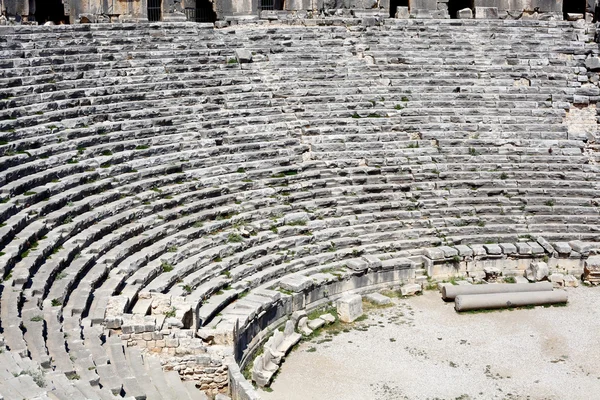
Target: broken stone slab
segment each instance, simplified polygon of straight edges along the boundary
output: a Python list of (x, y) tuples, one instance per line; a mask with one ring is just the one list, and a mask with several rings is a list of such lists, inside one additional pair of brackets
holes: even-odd
[(415, 295), (422, 292), (422, 288), (421, 285), (413, 283), (414, 284), (406, 284), (402, 286), (401, 285), (400, 291), (402, 296), (410, 296)]
[(323, 320), (328, 324), (331, 324), (335, 322), (335, 317), (332, 315), (328, 313), (326, 314), (324, 314), (318, 317)]
[(554, 288), (560, 288), (564, 287), (564, 275), (560, 273), (554, 273), (549, 276), (549, 281), (552, 283)]
[(540, 261), (532, 261), (528, 267), (525, 272), (525, 277), (531, 282), (536, 282), (548, 279), (549, 272), (549, 268), (546, 262)]
[(337, 302), (337, 308), (338, 318), (343, 322), (352, 322), (354, 321), (363, 314), (362, 301), (362, 297), (356, 293), (352, 295), (347, 295), (341, 298)]
[(542, 237), (538, 237), (537, 239), (537, 243), (548, 253), (551, 254), (554, 252), (554, 248), (553, 247), (547, 240)]
[(579, 281), (575, 276), (568, 274), (569, 275), (565, 275), (563, 279), (564, 283), (564, 287), (578, 287), (579, 285)]
[(537, 255), (545, 254), (545, 250), (544, 249), (541, 245), (536, 242), (527, 242), (527, 244), (531, 247), (532, 253), (532, 254)]
[(365, 297), (366, 300), (374, 304), (379, 305), (386, 305), (391, 303), (391, 299), (388, 297), (380, 293), (370, 293), (372, 294), (367, 294)]
[(380, 270), (382, 267), (382, 262), (378, 257), (371, 255), (366, 255), (362, 256), (363, 261), (364, 259), (368, 264), (369, 268), (372, 270)]
[(522, 276), (516, 276), (515, 279), (515, 283), (518, 284), (525, 283), (529, 283), (529, 280), (526, 278)]
[(492, 267), (487, 267), (483, 269), (485, 274), (484, 280), (490, 283), (492, 282), (496, 282), (498, 279), (500, 275), (500, 271), (498, 268)]
[(252, 54), (249, 50), (245, 49), (236, 49), (235, 51), (236, 57), (238, 61), (240, 64), (245, 63), (251, 63), (253, 58)]
[(319, 318), (315, 318), (317, 319), (309, 320), (307, 324), (310, 329), (313, 330), (313, 331), (318, 329), (325, 325), (326, 323), (323, 319)]

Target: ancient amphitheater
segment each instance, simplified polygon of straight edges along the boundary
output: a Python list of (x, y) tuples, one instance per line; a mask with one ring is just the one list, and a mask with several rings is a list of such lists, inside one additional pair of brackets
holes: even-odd
[(484, 267), (494, 266), (511, 276), (523, 271), (532, 260), (545, 260), (556, 271), (580, 276), (588, 257), (599, 249), (600, 205), (596, 135), (600, 61), (595, 22), (521, 19), (494, 20), (341, 18), (329, 17), (323, 19), (258, 21), (244, 24), (146, 23), (0, 26), (0, 223), (1, 315), (0, 393), (6, 399), (201, 399), (223, 393), (235, 399), (260, 398), (244, 371), (276, 328), (284, 328), (283, 342), (295, 334), (297, 315), (329, 304), (349, 293), (364, 293), (453, 276), (481, 277)]

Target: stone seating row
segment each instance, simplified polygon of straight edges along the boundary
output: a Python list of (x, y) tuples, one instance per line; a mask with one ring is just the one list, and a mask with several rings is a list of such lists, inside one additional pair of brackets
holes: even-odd
[[(212, 80), (198, 80), (193, 72), (189, 74), (191, 79), (187, 79), (179, 73), (176, 81), (172, 75), (146, 75), (130, 78), (127, 85), (122, 85), (122, 77), (107, 78), (102, 87), (97, 78), (88, 80), (91, 86), (84, 90), (86, 80), (78, 79), (76, 88), (71, 88), (72, 84), (66, 85), (48, 84), (11, 87), (4, 89), (3, 97), (16, 96), (2, 101), (2, 108), (31, 105), (44, 101), (48, 102), (56, 100), (67, 105), (75, 105), (79, 102), (89, 104), (89, 100), (81, 97), (95, 99), (94, 104), (112, 103), (119, 99), (150, 100), (157, 97), (151, 94), (141, 94), (131, 95), (126, 89), (165, 91), (164, 95), (182, 96), (186, 92), (197, 95), (205, 93), (214, 96), (224, 92), (229, 96), (236, 96), (235, 88), (249, 85), (258, 93), (264, 92), (268, 95), (278, 86), (278, 93), (289, 92), (291, 97), (297, 90), (293, 87), (298, 85), (298, 80), (289, 84), (267, 85), (256, 82), (250, 83), (250, 77), (242, 75), (236, 79), (227, 79), (233, 84), (230, 89), (225, 85), (216, 90), (209, 89), (225, 80), (212, 72)], [(390, 90), (421, 93), (410, 97), (417, 99), (436, 88), (443, 93), (454, 92), (457, 86), (464, 97), (466, 93), (480, 91), (485, 88), (487, 92), (496, 91), (501, 96), (510, 96), (511, 92), (525, 96), (524, 92), (534, 94), (549, 93), (547, 98), (560, 99), (558, 90), (563, 90), (570, 85), (578, 86), (576, 81), (567, 85), (568, 80), (554, 79), (549, 83), (540, 84), (546, 76), (526, 71), (510, 71), (507, 77), (494, 78), (490, 76), (463, 78), (459, 80), (454, 77), (438, 77), (437, 85), (424, 73), (423, 79), (419, 79), (419, 73), (409, 73), (401, 71), (382, 71), (382, 78), (389, 79), (394, 88), (376, 87), (381, 94), (395, 95)], [(329, 73), (326, 69), (321, 75), (310, 72), (311, 79), (303, 79), (304, 84), (301, 90), (305, 92), (308, 87), (315, 86), (316, 82)], [(333, 80), (325, 85), (335, 86), (334, 91), (358, 91), (347, 87), (341, 80)], [(363, 86), (362, 91), (368, 90), (368, 86), (372, 82), (357, 75), (353, 82), (354, 88)], [(528, 80), (529, 86), (512, 87), (515, 81), (521, 78), (525, 74), (529, 76)], [(597, 88), (585, 92), (589, 95), (597, 95)], [(305, 72), (297, 69), (285, 71), (288, 76), (292, 71), (300, 73)], [(559, 77), (566, 78), (563, 66)], [(150, 77), (154, 80), (153, 84), (145, 83)], [(327, 96), (336, 95), (328, 89)], [(57, 108), (53, 102), (47, 104), (51, 107)], [(456, 94), (451, 96), (460, 98), (462, 94)], [(162, 77), (167, 78), (162, 82), (158, 81)], [(481, 79), (487, 80), (485, 86)], [(34, 89), (42, 92), (32, 93)], [(483, 75), (492, 75), (489, 71)], [(427, 75), (433, 73), (428, 69)], [(345, 76), (347, 72), (339, 72)], [(31, 102), (23, 102), (29, 98)], [(570, 89), (572, 94), (576, 89)]]
[[(242, 107), (234, 102), (227, 107), (240, 110), (230, 122), (233, 112), (202, 109), (202, 123), (183, 126), (180, 118), (172, 121), (183, 129), (148, 149), (120, 151), (120, 139), (144, 129), (151, 135), (151, 125), (161, 119), (126, 124), (126, 131), (107, 135), (109, 142), (87, 144), (77, 163), (61, 169), (16, 155), (24, 164), (6, 163), (11, 183), (4, 188), (15, 196), (2, 206), (2, 214), (13, 219), (6, 226), (10, 275), (6, 283), (15, 290), (2, 292), (2, 319), (14, 334), (5, 339), (12, 348), (70, 375), (78, 375), (115, 391), (144, 395), (144, 374), (137, 363), (126, 368), (120, 344), (102, 343), (101, 335), (108, 299), (119, 293), (133, 300), (142, 291), (170, 292), (185, 296), (199, 305), (198, 318), (202, 324), (211, 323), (245, 292), (307, 270), (308, 262), (346, 262), (355, 258), (352, 250), (381, 255), (399, 248), (411, 257), (420, 257), (423, 248), (434, 244), (510, 240), (526, 232), (541, 230), (551, 239), (593, 238), (598, 218), (594, 207), (584, 207), (597, 196), (592, 182), (578, 173), (539, 172), (539, 179), (523, 179), (529, 170), (508, 170), (506, 179), (500, 177), (501, 171), (470, 171), (460, 168), (465, 160), (491, 160), (506, 154), (490, 145), (474, 142), (441, 142), (441, 152), (422, 140), (396, 154), (409, 160), (403, 169), (388, 166), (333, 170), (339, 165), (356, 167), (362, 153), (372, 166), (381, 155), (374, 149), (335, 155), (322, 152), (317, 139), (309, 157), (331, 157), (327, 162), (298, 166), (302, 146), (291, 153), (260, 151), (268, 146), (291, 146), (301, 138), (297, 134), (286, 142), (287, 135), (244, 146), (245, 133), (255, 133), (275, 118), (245, 118), (252, 111), (282, 113), (279, 107)], [(557, 146), (557, 140), (537, 143), (521, 143), (514, 151), (525, 159), (531, 155), (557, 169), (562, 162), (582, 163), (581, 143), (565, 141), (566, 147), (556, 151), (556, 165), (545, 145)], [(326, 113), (317, 113), (317, 106), (310, 106), (294, 117), (325, 130), (346, 121), (362, 132), (389, 129), (390, 124), (406, 122), (408, 127), (419, 125), (422, 119), (387, 121), (356, 121), (348, 115), (319, 122)], [(180, 155), (170, 143), (181, 138), (177, 134), (199, 128), (233, 126), (238, 130), (218, 147), (216, 142), (191, 142)], [(539, 120), (520, 129), (528, 133), (564, 135), (565, 129), (547, 126), (555, 122), (545, 115), (563, 116), (558, 108), (556, 114), (539, 114)], [(273, 221), (304, 209), (314, 210), (316, 216), (305, 224), (289, 225)], [(54, 142), (43, 150), (64, 162), (79, 145), (65, 148)], [(228, 244), (229, 237), (245, 225), (255, 226), (256, 235)], [(91, 173), (97, 181), (91, 183), (81, 177), (94, 162), (112, 163)], [(463, 128), (459, 123), (433, 122), (424, 128), (428, 134), (444, 127)], [(307, 64), (311, 79), (326, 76), (329, 67), (319, 70)], [(236, 99), (239, 91), (253, 88), (246, 84), (223, 90)], [(196, 191), (206, 185), (218, 186), (205, 191), (219, 197), (208, 200)], [(539, 88), (514, 90), (515, 97), (531, 92), (540, 97)], [(108, 345), (109, 359), (119, 363), (118, 369), (99, 353)], [(121, 105), (132, 109), (151, 102), (125, 102)], [(223, 130), (216, 128), (202, 134), (216, 139)], [(241, 79), (254, 73), (231, 67)], [(557, 75), (557, 85), (567, 86), (570, 78)], [(523, 132), (502, 126), (514, 139)], [(409, 102), (407, 109), (417, 111), (424, 105)], [(211, 237), (211, 243), (198, 242), (200, 233)], [(33, 134), (34, 130), (7, 123), (22, 132)], [(198, 152), (204, 144), (222, 149)], [(44, 341), (43, 323), (53, 330)], [(161, 258), (166, 258), (173, 268), (166, 272)], [(241, 212), (231, 218), (216, 219), (233, 211)], [(27, 191), (43, 187), (42, 191), (25, 197)], [(45, 195), (52, 196), (50, 205), (42, 205)], [(27, 215), (31, 209), (42, 210), (42, 215)], [(115, 91), (145, 87), (124, 85)], [(69, 132), (75, 139), (79, 133), (77, 126)], [(359, 99), (359, 107), (374, 109)], [(155, 91), (169, 86), (146, 86)], [(25, 177), (31, 170), (43, 175)], [(51, 182), (57, 172), (62, 182)], [(500, 85), (509, 85), (509, 80), (497, 80)], [(97, 107), (104, 113), (115, 108)], [(241, 299), (256, 300), (252, 293)], [(340, 46), (340, 38), (328, 43)], [(82, 372), (95, 365), (95, 372)], [(113, 119), (126, 118), (115, 112)], [(197, 183), (184, 181), (195, 176)], [(98, 155), (107, 149), (112, 155)], [(287, 85), (285, 80), (273, 89)], [(378, 81), (366, 79), (364, 85)], [(308, 191), (292, 193), (296, 188)], [(56, 250), (49, 261), (45, 257)]]

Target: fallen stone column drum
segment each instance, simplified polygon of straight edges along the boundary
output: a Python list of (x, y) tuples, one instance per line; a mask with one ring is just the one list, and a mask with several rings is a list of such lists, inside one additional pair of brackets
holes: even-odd
[(567, 292), (562, 290), (556, 291), (534, 292), (498, 293), (486, 294), (464, 295), (460, 295), (455, 298), (455, 311), (466, 311), (484, 309), (496, 309), (536, 305), (544, 305), (560, 303), (567, 303)]
[(442, 289), (442, 298), (446, 301), (451, 301), (460, 295), (469, 295), (482, 294), (501, 293), (528, 292), (553, 291), (553, 285), (549, 282), (540, 282), (538, 283), (506, 284), (492, 284), (470, 285), (445, 285)]

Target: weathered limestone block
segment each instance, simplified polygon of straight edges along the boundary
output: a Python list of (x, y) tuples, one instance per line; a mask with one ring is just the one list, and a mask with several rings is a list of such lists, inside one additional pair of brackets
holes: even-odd
[(570, 21), (575, 21), (579, 20), (584, 19), (584, 14), (582, 13), (567, 13), (567, 20)]
[(556, 252), (562, 255), (567, 255), (571, 253), (571, 247), (568, 243), (564, 242), (555, 242), (554, 241), (553, 246)]
[(421, 285), (413, 283), (414, 284), (406, 284), (402, 286), (401, 286), (400, 290), (402, 296), (411, 296), (422, 292), (422, 288)]
[(309, 10), (312, 9), (312, 5), (310, 0), (289, 0), (284, 2), (285, 8), (288, 11)]
[(498, 13), (498, 8), (496, 7), (476, 7), (475, 10), (475, 18), (478, 19), (497, 19), (499, 18)]
[(500, 255), (502, 254), (502, 250), (500, 246), (496, 244), (485, 244), (484, 247), (489, 255)]
[(363, 314), (362, 299), (360, 295), (357, 294), (353, 295), (349, 295), (345, 296), (338, 300), (337, 305), (337, 310), (339, 319), (343, 322), (352, 322)]
[(409, 9), (414, 10), (429, 10), (433, 11), (437, 10), (437, 0), (409, 0)]
[(472, 19), (473, 17), (473, 11), (469, 8), (465, 8), (458, 11), (457, 12), (456, 18), (459, 19)]
[(429, 248), (424, 250), (424, 255), (432, 260), (443, 260), (445, 257), (444, 251), (439, 248)]
[(328, 313), (320, 316), (319, 318), (323, 320), (328, 324), (334, 323), (335, 321), (335, 317), (332, 315)]
[(110, 296), (108, 300), (105, 311), (105, 323), (107, 328), (112, 329), (119, 329), (123, 322), (122, 317), (126, 310), (129, 304), (129, 298), (125, 296)]
[(579, 240), (575, 240), (568, 243), (571, 246), (572, 250), (585, 256), (589, 253), (593, 246), (589, 243), (583, 242)]
[(373, 270), (379, 270), (382, 268), (382, 264), (381, 260), (377, 257), (372, 255), (365, 255), (361, 257), (364, 260), (368, 263), (370, 269)]
[(284, 278), (280, 281), (280, 287), (285, 290), (292, 291), (290, 292), (298, 293), (305, 290), (308, 290), (314, 286), (314, 281), (310, 278), (305, 276), (295, 275), (291, 275), (293, 276), (288, 276)]
[(549, 281), (552, 282), (554, 288), (560, 288), (564, 287), (565, 284), (564, 279), (564, 275), (559, 273), (554, 273), (549, 276)]
[(309, 215), (305, 212), (298, 212), (294, 213), (290, 213), (285, 215), (283, 219), (284, 219), (284, 224), (289, 224), (294, 223), (298, 224), (302, 223), (306, 223), (311, 220), (310, 219)]
[(500, 243), (499, 245), (502, 250), (503, 254), (510, 255), (518, 254), (517, 253), (517, 249), (515, 245), (511, 243)]
[(410, 17), (409, 7), (397, 7), (395, 18), (400, 19), (409, 19)]
[(540, 236), (540, 237), (537, 238), (537, 243), (541, 246), (542, 246), (546, 253), (553, 254), (554, 250), (554, 249), (550, 243), (547, 240)]
[(473, 251), (469, 246), (465, 245), (458, 245), (454, 247), (458, 252), (458, 254), (462, 257), (472, 257), (473, 255)]
[(206, 342), (210, 344), (223, 345), (233, 345), (233, 333), (230, 329), (224, 328), (219, 329), (219, 328), (214, 329), (210, 328), (202, 328), (197, 331), (197, 336)]
[(326, 322), (320, 318), (317, 318), (313, 320), (309, 320), (307, 325), (313, 331), (318, 329), (325, 325)]
[(152, 297), (151, 310), (152, 315), (163, 315), (171, 310), (171, 296), (166, 294), (158, 293), (151, 293), (150, 296)]
[(574, 276), (569, 274), (564, 276), (564, 286), (567, 287), (578, 287), (579, 285), (579, 280)]
[(526, 268), (525, 274), (526, 278), (531, 282), (535, 282), (540, 281), (547, 279), (549, 274), (549, 270), (548, 266), (545, 262), (541, 261), (532, 261), (527, 269)]
[(380, 293), (370, 293), (372, 294), (367, 294), (365, 297), (366, 300), (374, 304), (379, 305), (386, 305), (391, 303), (391, 299), (388, 297)]
[(361, 259), (351, 259), (346, 262), (346, 266), (350, 269), (356, 271), (363, 271), (369, 268), (369, 264), (365, 261)]

